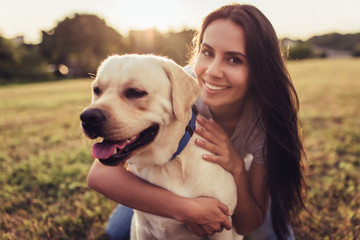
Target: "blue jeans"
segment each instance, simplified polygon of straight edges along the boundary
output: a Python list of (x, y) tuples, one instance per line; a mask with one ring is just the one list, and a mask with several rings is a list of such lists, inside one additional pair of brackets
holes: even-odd
[[(132, 209), (125, 206), (119, 204), (113, 212), (108, 222), (106, 229), (106, 233), (112, 240), (116, 240), (129, 239), (131, 222), (133, 211)], [(244, 240), (278, 240), (275, 234), (272, 226), (271, 217), (270, 211), (269, 211), (265, 220), (261, 227), (254, 231), (250, 236), (246, 236)], [(290, 236), (285, 240), (295, 240), (292, 227), (290, 226)]]
[(106, 234), (113, 240), (122, 240), (129, 239), (130, 235), (130, 231), (131, 221), (133, 213), (133, 209), (127, 207), (119, 204), (114, 210), (107, 224), (106, 230)]

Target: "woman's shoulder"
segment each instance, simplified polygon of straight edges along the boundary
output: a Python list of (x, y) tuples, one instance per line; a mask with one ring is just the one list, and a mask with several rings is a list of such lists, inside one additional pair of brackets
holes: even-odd
[(238, 145), (242, 150), (253, 155), (255, 162), (262, 164), (264, 161), (264, 153), (263, 148), (265, 143), (265, 139), (266, 135), (264, 129), (260, 109), (256, 106), (256, 102), (252, 99), (248, 98), (244, 108), (242, 116), (240, 120), (232, 138), (234, 145)]
[(183, 68), (185, 71), (187, 73), (193, 77), (195, 78), (194, 67), (193, 65), (187, 65), (184, 67)]
[(209, 107), (203, 103), (200, 95), (199, 95), (195, 103), (196, 106), (200, 115), (201, 115), (208, 119), (211, 118), (211, 113)]

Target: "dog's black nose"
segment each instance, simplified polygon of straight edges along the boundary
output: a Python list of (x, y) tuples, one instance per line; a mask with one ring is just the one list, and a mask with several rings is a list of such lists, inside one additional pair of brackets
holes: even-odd
[(94, 109), (88, 109), (81, 113), (80, 118), (82, 122), (90, 125), (97, 126), (101, 124), (105, 121), (106, 117), (105, 116), (101, 110), (96, 108), (92, 108)]
[(94, 108), (92, 109), (88, 109), (82, 112), (80, 116), (81, 124), (85, 131), (87, 135), (91, 138), (95, 138), (99, 136), (101, 131), (102, 127), (106, 120), (106, 118), (104, 114), (100, 109)]

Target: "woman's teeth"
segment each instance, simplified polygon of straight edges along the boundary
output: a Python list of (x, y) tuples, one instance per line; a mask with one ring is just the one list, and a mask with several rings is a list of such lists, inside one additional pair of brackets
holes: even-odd
[(214, 91), (218, 91), (226, 89), (228, 87), (221, 87), (212, 85), (205, 81), (204, 82), (205, 86), (209, 89)]

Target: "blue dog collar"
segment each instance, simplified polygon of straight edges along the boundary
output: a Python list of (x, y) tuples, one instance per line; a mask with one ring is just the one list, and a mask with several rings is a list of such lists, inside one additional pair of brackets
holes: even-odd
[(185, 129), (185, 133), (181, 140), (180, 139), (179, 145), (177, 150), (169, 161), (170, 161), (176, 158), (183, 150), (186, 146), (193, 134), (195, 129), (196, 123), (196, 117), (198, 113), (198, 111), (195, 105), (193, 105), (192, 108), (192, 115), (191, 119)]

